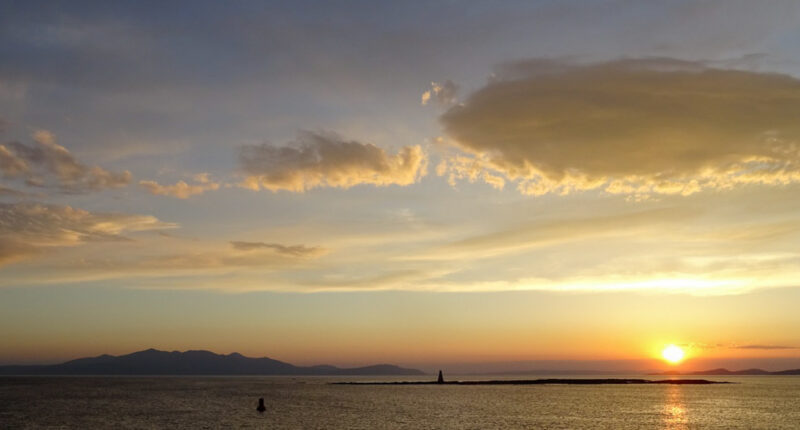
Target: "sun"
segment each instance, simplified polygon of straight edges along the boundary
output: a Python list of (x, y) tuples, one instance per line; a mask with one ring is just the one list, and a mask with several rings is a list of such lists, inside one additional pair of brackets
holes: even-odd
[(673, 364), (679, 363), (684, 357), (685, 353), (680, 347), (670, 344), (663, 349), (662, 353), (662, 357), (667, 361)]

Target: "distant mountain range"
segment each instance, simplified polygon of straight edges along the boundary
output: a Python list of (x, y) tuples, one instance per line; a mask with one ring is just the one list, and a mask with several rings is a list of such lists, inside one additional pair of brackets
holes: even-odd
[(268, 358), (250, 358), (237, 353), (223, 355), (204, 350), (188, 351), (161, 351), (154, 348), (119, 356), (103, 355), (95, 357), (83, 358), (52, 365), (16, 365), (0, 366), (0, 375), (332, 375), (423, 375), (423, 371), (384, 364), (353, 368), (343, 368), (327, 365), (321, 365), (302, 367)]
[(748, 369), (736, 371), (732, 371), (724, 368), (717, 368), (719, 369), (714, 369), (702, 371), (682, 372), (674, 371), (670, 371), (655, 373), (651, 373), (654, 375), (800, 375), (800, 369), (792, 369), (780, 371), (768, 371), (761, 369)]

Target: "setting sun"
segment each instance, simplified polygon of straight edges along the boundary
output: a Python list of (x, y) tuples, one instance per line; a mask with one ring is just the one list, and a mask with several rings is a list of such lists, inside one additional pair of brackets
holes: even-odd
[(667, 361), (674, 364), (679, 362), (683, 359), (685, 354), (683, 350), (679, 347), (674, 345), (668, 345), (662, 352), (662, 357)]

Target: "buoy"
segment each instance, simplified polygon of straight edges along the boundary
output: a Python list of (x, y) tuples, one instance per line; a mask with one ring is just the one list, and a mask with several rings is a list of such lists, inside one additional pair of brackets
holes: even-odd
[(259, 412), (263, 412), (267, 409), (266, 408), (264, 404), (264, 398), (259, 398), (259, 404), (257, 408), (257, 411)]
[(444, 383), (443, 375), (441, 370), (439, 370), (438, 378), (437, 383)]

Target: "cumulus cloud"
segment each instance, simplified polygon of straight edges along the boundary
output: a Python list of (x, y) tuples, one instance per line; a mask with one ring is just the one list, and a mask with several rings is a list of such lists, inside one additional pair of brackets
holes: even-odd
[(241, 186), (255, 190), (263, 188), (273, 191), (283, 190), (300, 192), (319, 187), (330, 187), (349, 188), (356, 185), (369, 184), (380, 186), (393, 185), (410, 185), (426, 174), (427, 157), (419, 145), (403, 147), (395, 156), (373, 144), (354, 141), (347, 141), (336, 135), (304, 132), (294, 141), (285, 146), (275, 146), (267, 143), (259, 145), (246, 145), (241, 148), (239, 156), (241, 170), (246, 176)]
[(163, 185), (151, 180), (142, 180), (138, 184), (152, 194), (157, 195), (173, 197), (181, 199), (186, 199), (194, 195), (199, 195), (209, 191), (220, 189), (220, 184), (211, 180), (207, 173), (198, 174), (193, 177), (194, 183), (190, 184), (182, 180), (170, 185)]
[(53, 134), (44, 130), (38, 130), (33, 135), (33, 145), (28, 145), (18, 142), (10, 142), (0, 145), (0, 173), (4, 179), (23, 179), (26, 185), (40, 187), (54, 187), (66, 192), (78, 192), (93, 191), (119, 187), (127, 185), (131, 179), (130, 172), (112, 172), (97, 166), (88, 166), (81, 163), (64, 147), (57, 144)]
[(66, 206), (31, 203), (0, 203), (0, 265), (26, 258), (48, 248), (77, 246), (88, 242), (105, 241), (120, 241), (129, 240), (124, 233), (172, 228), (175, 224), (165, 223), (152, 216), (114, 213), (95, 213)]
[[(595, 64), (578, 64), (540, 59), (504, 65), (490, 82), (439, 118), (453, 145), (462, 153), (454, 155), (436, 172), (452, 181), (481, 179), (482, 171), (514, 182), (519, 192), (535, 195), (597, 189), (610, 193), (634, 195), (665, 194), (689, 195), (706, 189), (727, 189), (746, 184), (776, 185), (800, 182), (800, 80), (784, 75), (712, 68), (703, 63), (664, 59), (634, 59)], [(488, 175), (482, 179), (497, 185), (500, 181)]]
[(270, 249), (280, 254), (297, 257), (310, 257), (322, 254), (325, 250), (319, 247), (308, 247), (304, 245), (285, 245), (274, 243), (236, 241), (232, 241), (231, 244), (234, 249), (242, 251), (247, 251), (263, 249)]
[(457, 102), (457, 94), (459, 89), (458, 85), (447, 79), (444, 83), (440, 84), (435, 82), (431, 82), (431, 87), (422, 94), (421, 99), (421, 104), (424, 106), (428, 104), (433, 100), (442, 106), (448, 106)]

